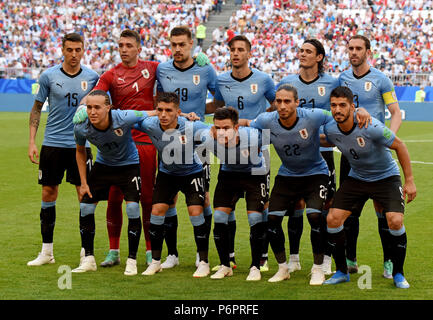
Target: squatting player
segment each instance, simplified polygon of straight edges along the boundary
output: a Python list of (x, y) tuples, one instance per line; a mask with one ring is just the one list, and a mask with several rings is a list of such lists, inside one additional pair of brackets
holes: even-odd
[[(370, 42), (367, 38), (361, 35), (356, 35), (351, 38), (348, 43), (348, 51), (350, 63), (352, 68), (340, 74), (339, 81), (341, 86), (346, 86), (350, 88), (354, 95), (354, 102), (356, 107), (361, 106), (365, 108), (370, 114), (381, 122), (385, 124), (385, 105), (391, 114), (390, 130), (396, 134), (401, 124), (401, 113), (392, 82), (386, 75), (369, 65), (367, 58), (371, 55)], [(392, 239), (383, 210), (376, 201), (374, 203), (375, 209), (378, 220), (378, 228), (383, 248), (384, 264), (384, 271), (383, 276), (386, 278), (392, 278), (392, 270), (390, 242)], [(359, 214), (354, 214), (347, 219), (345, 223), (347, 247), (346, 245), (349, 272), (357, 273), (356, 249), (357, 239), (359, 231)], [(348, 175), (350, 168), (350, 163), (344, 155), (341, 157), (340, 174), (340, 186)]]
[[(74, 140), (72, 119), (81, 99), (89, 93), (95, 85), (99, 77), (97, 73), (79, 64), (84, 54), (84, 40), (78, 33), (69, 33), (62, 38), (62, 53), (65, 60), (60, 64), (50, 68), (42, 73), (38, 82), (38, 90), (33, 107), (31, 111), (29, 124), (30, 130), (28, 155), (32, 163), (38, 164), (38, 151), (35, 141), (36, 135), (39, 125), (42, 107), (48, 97), (49, 113), (40, 155), (38, 183), (42, 185), (42, 199), (40, 215), (40, 222), (42, 238), (42, 249), (37, 258), (28, 262), (28, 266), (37, 266), (55, 262), (53, 251), (53, 235), (56, 217), (56, 201), (58, 194), (58, 185), (61, 183), (66, 170), (66, 181), (76, 186), (78, 196), (80, 178), (75, 159), (75, 151), (76, 145)], [(92, 155), (88, 147), (86, 159), (89, 170), (92, 164)]]
[[(343, 226), (344, 221), (351, 215), (360, 213), (365, 202), (370, 198), (376, 201), (382, 208), (390, 229), (390, 257), (393, 264), (393, 277), (395, 285), (399, 288), (409, 288), (409, 284), (404, 277), (403, 266), (406, 253), (407, 239), (403, 219), (406, 195), (409, 203), (416, 197), (416, 188), (412, 172), (408, 150), (403, 142), (379, 120), (373, 118), (372, 124), (366, 128), (358, 128), (354, 116), (354, 95), (348, 87), (338, 87), (331, 92), (331, 110), (335, 121), (326, 125), (324, 131), (327, 141), (331, 144), (337, 146), (346, 157), (350, 164), (351, 168), (349, 175), (343, 182), (336, 194), (331, 208), (327, 218), (328, 230), (328, 240), (333, 247), (333, 255), (336, 265), (337, 272), (329, 279), (323, 283), (328, 284), (335, 284), (349, 281), (348, 265), (346, 261), (345, 246), (345, 232)], [(405, 178), (404, 184), (402, 187), (399, 168), (391, 153), (390, 149), (395, 150)]]

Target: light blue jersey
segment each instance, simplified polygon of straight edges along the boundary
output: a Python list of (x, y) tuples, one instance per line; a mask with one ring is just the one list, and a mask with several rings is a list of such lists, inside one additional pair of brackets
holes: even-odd
[(196, 152), (197, 143), (202, 142), (195, 137), (199, 136), (201, 130), (210, 128), (205, 123), (198, 121), (189, 121), (183, 117), (178, 117), (178, 125), (176, 129), (168, 130), (164, 131), (161, 127), (158, 117), (149, 117), (137, 124), (135, 128), (148, 134), (159, 154), (159, 171), (172, 175), (180, 176), (193, 174), (203, 170), (203, 165)]
[(98, 74), (89, 68), (82, 66), (78, 74), (71, 76), (64, 72), (61, 64), (50, 68), (43, 72), (40, 77), (38, 83), (38, 91), (34, 100), (44, 103), (47, 98), (49, 111), (47, 122), (44, 135), (43, 145), (47, 146), (69, 148), (75, 148), (73, 117), (80, 102), (93, 88), (96, 84), (99, 78)]
[(225, 145), (219, 143), (210, 136), (210, 132), (208, 130), (204, 138), (203, 138), (206, 149), (214, 154), (221, 161), (221, 170), (232, 172), (243, 172), (257, 174), (266, 174), (265, 160), (261, 150), (262, 146), (262, 135), (260, 131), (256, 129), (245, 127), (240, 127), (238, 132), (239, 138), (239, 143), (234, 146), (228, 147)]
[(215, 92), (215, 100), (224, 101), (225, 105), (233, 107), (239, 112), (239, 118), (247, 119), (251, 120), (256, 118), (260, 114), (266, 111), (267, 107), (275, 100), (275, 85), (271, 77), (267, 74), (256, 69), (252, 69), (252, 73), (244, 79), (237, 79), (233, 77), (231, 71), (219, 75), (217, 79), (217, 84)]
[(157, 82), (158, 80), (157, 90), (161, 92), (175, 92), (179, 95), (180, 101), (180, 108), (183, 113), (195, 112), (203, 122), (205, 119), (206, 102), (208, 90), (212, 93), (215, 93), (215, 88), (217, 76), (215, 71), (211, 65), (207, 65), (202, 67), (198, 66), (195, 61), (188, 69), (180, 69), (174, 65), (173, 60), (172, 60), (159, 64), (156, 73)]
[(86, 139), (97, 147), (97, 155), (95, 161), (108, 166), (121, 166), (140, 163), (137, 149), (131, 135), (131, 129), (133, 125), (148, 117), (146, 112), (131, 110), (122, 110), (114, 109), (110, 111), (110, 126), (104, 131), (95, 128), (88, 119), (81, 123), (75, 125), (74, 131), (76, 143), (81, 146), (85, 145)]
[(323, 174), (328, 175), (328, 168), (326, 163), (320, 153), (320, 137), (319, 135), (320, 127), (333, 120), (331, 113), (327, 110), (298, 108), (296, 121), (290, 128), (283, 126), (279, 119), (278, 111), (262, 114), (250, 123), (250, 126), (256, 128), (263, 130), (268, 129), (270, 134), (270, 141), (274, 146), (276, 151), (282, 162), (277, 175), (296, 177)]
[(395, 134), (377, 119), (372, 118), (372, 123), (366, 128), (360, 129), (356, 122), (350, 132), (342, 132), (335, 121), (330, 123), (325, 126), (324, 130), (328, 141), (338, 147), (338, 148), (349, 161), (351, 168), (348, 176), (364, 181), (375, 181), (400, 174), (398, 166), (396, 162), (393, 158), (389, 148), (392, 144), (395, 138)]
[[(339, 86), (339, 82), (338, 78), (335, 78), (328, 74), (322, 73), (315, 79), (313, 81), (307, 82), (302, 79), (300, 75), (296, 74), (285, 76), (278, 85), (278, 87), (284, 84), (289, 84), (297, 89), (299, 101), (299, 107), (306, 108), (318, 108), (330, 111), (330, 95), (333, 89)], [(321, 147), (320, 151), (332, 151), (332, 148), (325, 148)], [(321, 128), (321, 133), (323, 133), (323, 128)]]
[(339, 79), (340, 85), (350, 88), (354, 95), (354, 99), (355, 107), (363, 107), (369, 112), (371, 116), (377, 119), (383, 123), (385, 123), (385, 106), (389, 106), (390, 104), (398, 102), (397, 99), (392, 82), (384, 73), (370, 66), (370, 70), (364, 76), (360, 77), (355, 76), (352, 69), (347, 70), (340, 74)]

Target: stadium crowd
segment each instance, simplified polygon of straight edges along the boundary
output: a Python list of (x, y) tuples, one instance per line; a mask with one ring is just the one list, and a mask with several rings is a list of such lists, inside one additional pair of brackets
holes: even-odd
[[(226, 40), (236, 34), (245, 34), (253, 43), (253, 66), (272, 75), (276, 82), (286, 74), (298, 72), (296, 49), (306, 38), (316, 38), (323, 42), (327, 53), (326, 71), (338, 73), (349, 67), (345, 50), (346, 41), (352, 34), (361, 33), (372, 39), (372, 55), (370, 63), (388, 75), (423, 73), (431, 73), (433, 69), (433, 0), (344, 0), (340, 1), (326, 0), (244, 0), (230, 19), (226, 28), (222, 26), (213, 33), (213, 44), (205, 51), (218, 73), (229, 69), (229, 58)], [(189, 25), (193, 30), (202, 22), (206, 22), (212, 10), (216, 10), (214, 0), (185, 0), (167, 1), (145, 0), (100, 2), (95, 0), (65, 1), (62, 5), (56, 0), (42, 1), (38, 0), (28, 1), (12, 0), (0, 3), (0, 68), (14, 68), (21, 71), (15, 75), (37, 78), (40, 68), (45, 68), (58, 64), (61, 58), (61, 46), (59, 34), (75, 31), (82, 33), (89, 44), (82, 63), (97, 71), (106, 70), (121, 62), (116, 47), (116, 40), (124, 28), (136, 29), (141, 34), (143, 47), (140, 58), (162, 62), (168, 60), (171, 55), (167, 34), (176, 25)], [(33, 68), (33, 74), (23, 74)]]

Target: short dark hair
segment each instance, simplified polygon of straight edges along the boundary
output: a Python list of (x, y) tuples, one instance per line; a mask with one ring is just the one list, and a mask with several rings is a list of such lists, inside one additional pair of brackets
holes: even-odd
[(216, 109), (214, 113), (214, 120), (221, 120), (230, 119), (235, 125), (238, 124), (239, 118), (239, 114), (237, 110), (235, 108), (231, 107), (222, 107), (217, 109)]
[(316, 56), (320, 54), (324, 55), (323, 56), (322, 60), (318, 62), (318, 73), (321, 74), (324, 72), (324, 66), (323, 66), (326, 53), (324, 48), (322, 44), (319, 40), (315, 39), (308, 39), (304, 41), (304, 45), (306, 43), (313, 45), (316, 49)]
[(173, 28), (170, 33), (170, 38), (174, 36), (180, 36), (185, 35), (189, 38), (187, 39), (192, 39), (192, 34), (189, 28), (190, 27), (184, 26), (179, 26)]
[(284, 90), (290, 92), (292, 92), (293, 96), (295, 100), (298, 100), (298, 93), (296, 88), (291, 85), (287, 84), (281, 84), (276, 91), (277, 92)]
[(370, 40), (366, 37), (362, 35), (358, 34), (353, 36), (349, 39), (349, 41), (350, 43), (350, 40), (355, 39), (360, 39), (364, 41), (365, 46), (367, 50), (370, 50), (371, 48)]
[(140, 47), (141, 41), (140, 35), (135, 31), (130, 29), (126, 29), (121, 32), (120, 37), (133, 38), (134, 38)]
[(252, 50), (251, 49), (251, 43), (247, 37), (242, 35), (237, 35), (231, 39), (228, 44), (229, 48), (231, 48), (231, 47), (235, 41), (242, 41), (246, 43), (247, 45), (248, 51)]
[(107, 105), (111, 105), (111, 103), (109, 95), (105, 91), (101, 90), (97, 89), (99, 90), (94, 90), (89, 93), (88, 96), (103, 96), (105, 99), (104, 103)]
[(354, 96), (350, 88), (349, 88), (345, 86), (340, 86), (335, 88), (331, 91), (330, 98), (334, 97), (337, 98), (346, 98), (349, 102), (351, 105), (353, 102)]
[(171, 103), (175, 104), (176, 108), (178, 108), (180, 103), (180, 100), (178, 95), (174, 92), (158, 92), (156, 99), (156, 103), (158, 104), (160, 102)]
[(80, 34), (76, 33), (70, 33), (65, 35), (64, 35), (62, 39), (62, 48), (64, 48), (66, 41), (77, 42), (81, 42), (84, 46), (84, 40), (82, 36)]

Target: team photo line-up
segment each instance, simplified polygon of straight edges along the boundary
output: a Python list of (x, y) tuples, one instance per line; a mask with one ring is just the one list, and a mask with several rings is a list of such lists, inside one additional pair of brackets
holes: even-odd
[[(409, 204), (417, 195), (407, 147), (396, 135), (401, 123), (401, 114), (392, 82), (381, 72), (369, 65), (370, 41), (362, 35), (354, 35), (346, 45), (351, 68), (335, 78), (322, 71), (326, 52), (317, 39), (307, 39), (298, 50), (300, 73), (288, 75), (276, 86), (269, 75), (249, 66), (251, 43), (245, 36), (237, 35), (228, 42), (232, 69), (218, 76), (204, 54), (191, 55), (193, 40), (189, 27), (179, 26), (170, 31), (172, 59), (163, 63), (139, 60), (140, 37), (134, 30), (125, 29), (117, 42), (122, 63), (100, 75), (80, 63), (84, 53), (84, 39), (77, 33), (66, 34), (62, 39), (63, 62), (44, 71), (39, 78), (37, 91), (29, 122), (30, 129), (28, 155), (31, 162), (39, 166), (38, 182), (42, 187), (40, 221), (43, 246), (36, 259), (28, 262), (28, 267), (54, 263), (53, 243), (58, 187), (66, 173), (66, 181), (75, 185), (80, 206), (79, 223), (81, 246), (79, 266), (71, 271), (77, 273), (98, 270), (94, 256), (95, 210), (98, 202), (108, 200), (106, 215), (110, 249), (101, 267), (120, 265), (119, 242), (122, 226), (122, 202), (126, 202), (129, 251), (124, 274), (130, 276), (138, 274), (136, 259), (142, 230), (145, 238), (147, 269), (141, 274), (149, 276), (178, 265), (177, 236), (178, 222), (176, 204), (179, 191), (184, 194), (197, 249), (195, 278), (209, 277), (216, 279), (232, 276), (235, 268), (236, 203), (244, 197), (250, 229), (251, 264), (246, 281), (259, 281), (262, 273), (268, 271), (268, 249), (270, 245), (278, 264), (278, 272), (267, 281), (277, 282), (291, 278), (289, 274), (301, 269), (299, 252), (304, 210), (311, 228), (310, 236), (314, 263), (311, 269), (310, 285), (335, 284), (349, 281), (349, 274), (358, 272), (356, 249), (360, 215), (366, 200), (373, 199), (383, 251), (383, 278), (392, 279), (397, 288), (410, 288), (403, 271), (407, 240), (403, 219), (406, 197)], [(43, 105), (48, 98), (49, 112), (40, 154), (35, 143)], [(209, 193), (210, 165), (216, 157), (220, 163), (217, 185), (213, 193), (213, 210)], [(270, 143), (282, 162), (270, 191)], [(213, 215), (213, 238), (221, 263), (211, 268), (208, 259), (209, 243)], [(341, 150), (340, 187), (337, 191), (333, 146)], [(287, 228), (291, 255), (287, 260), (282, 223), (284, 216), (288, 216)], [(404, 175), (402, 185), (399, 168), (390, 151), (394, 149)], [(385, 106), (391, 114), (390, 128), (385, 127)], [(168, 254), (163, 264), (160, 255), (165, 241)], [(204, 123), (205, 114), (213, 114), (213, 125)], [(94, 162), (89, 142), (98, 148)], [(207, 103), (208, 90), (215, 98)], [(332, 256), (337, 270), (331, 271)]]

